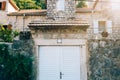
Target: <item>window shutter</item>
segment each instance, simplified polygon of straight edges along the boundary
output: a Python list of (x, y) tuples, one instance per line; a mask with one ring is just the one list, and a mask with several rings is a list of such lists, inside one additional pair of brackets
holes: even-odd
[(108, 33), (112, 33), (112, 21), (106, 21), (106, 28), (108, 29), (106, 29)]
[(98, 21), (94, 21), (93, 24), (94, 29), (94, 33), (98, 34), (99, 33), (98, 29), (99, 25), (98, 27)]
[(6, 1), (3, 1), (2, 4), (2, 10), (5, 10), (6, 8)]

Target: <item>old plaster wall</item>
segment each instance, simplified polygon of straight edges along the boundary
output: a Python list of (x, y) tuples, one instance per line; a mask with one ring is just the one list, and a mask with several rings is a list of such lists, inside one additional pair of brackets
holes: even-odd
[(23, 26), (25, 31), (29, 29), (28, 26), (28, 24), (32, 21), (39, 20), (37, 21), (42, 20), (46, 17), (42, 16), (25, 16), (23, 19), (23, 16), (9, 16), (9, 23), (12, 24), (13, 27), (11, 28), (15, 29), (19, 31), (23, 31)]
[(0, 24), (7, 25), (9, 24), (9, 20), (10, 21), (8, 16), (6, 15), (11, 12), (16, 12), (17, 10), (16, 11), (14, 7), (13, 9), (13, 7), (9, 2), (8, 0), (0, 0), (0, 2), (6, 1), (6, 5), (5, 10), (0, 10)]
[(53, 27), (52, 29), (50, 28), (44, 28), (37, 30), (39, 29), (35, 30), (32, 30), (32, 36), (33, 38), (46, 39), (55, 39), (59, 38), (66, 39), (86, 39), (87, 37), (86, 32), (80, 28), (78, 27), (73, 27), (75, 26), (71, 27), (57, 28)]
[(8, 20), (7, 22), (8, 18), (7, 13), (6, 11), (0, 11), (0, 24), (8, 25), (6, 24), (8, 24)]

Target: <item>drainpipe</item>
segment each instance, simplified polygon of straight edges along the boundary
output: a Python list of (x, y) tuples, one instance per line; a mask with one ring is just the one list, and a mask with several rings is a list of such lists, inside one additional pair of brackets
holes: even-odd
[(25, 23), (25, 16), (27, 15), (23, 14), (23, 31), (24, 33)]
[(17, 22), (17, 20), (18, 16), (15, 16), (14, 28), (18, 27), (16, 26)]

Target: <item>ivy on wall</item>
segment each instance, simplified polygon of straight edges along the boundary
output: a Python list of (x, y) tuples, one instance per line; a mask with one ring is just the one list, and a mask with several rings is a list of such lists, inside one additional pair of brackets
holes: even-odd
[(8, 47), (8, 46), (4, 44), (0, 44), (0, 80), (33, 80), (33, 68), (32, 66), (33, 60), (32, 56), (26, 55), (19, 53), (14, 53), (14, 54), (9, 52)]

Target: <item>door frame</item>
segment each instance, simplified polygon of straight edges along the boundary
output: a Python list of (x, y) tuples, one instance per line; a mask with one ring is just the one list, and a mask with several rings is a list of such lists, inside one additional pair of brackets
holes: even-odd
[[(36, 69), (37, 73), (37, 80), (39, 80), (39, 76), (38, 78), (39, 72), (38, 73), (39, 69), (38, 71), (39, 67), (39, 63), (38, 65), (39, 61), (38, 63), (39, 59), (39, 47), (42, 46), (80, 46), (80, 48), (83, 48), (82, 53), (83, 53), (85, 54), (81, 54), (82, 62), (83, 62), (86, 64), (82, 65), (82, 66), (80, 70), (81, 70), (80, 75), (81, 76), (80, 80), (87, 80), (87, 56), (88, 58), (87, 53), (87, 40), (83, 39), (62, 39), (62, 43), (58, 43), (57, 40), (58, 39), (34, 39), (35, 44), (34, 48), (35, 54), (35, 56), (37, 60), (37, 66), (36, 64), (37, 68), (37, 71)], [(80, 63), (82, 64), (84, 63)]]

